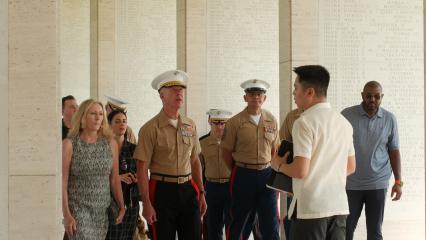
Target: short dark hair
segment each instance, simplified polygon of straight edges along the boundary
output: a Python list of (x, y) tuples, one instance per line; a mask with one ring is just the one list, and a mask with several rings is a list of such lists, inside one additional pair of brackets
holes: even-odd
[(330, 79), (329, 71), (325, 67), (318, 65), (305, 65), (297, 67), (292, 70), (299, 76), (299, 81), (304, 88), (314, 88), (317, 96), (322, 97), (327, 97), (327, 91)]
[(375, 87), (380, 88), (381, 91), (382, 89), (382, 87), (380, 83), (376, 81), (371, 81), (367, 82), (364, 86), (363, 91), (367, 90), (366, 89), (366, 88), (371, 87)]
[(111, 125), (113, 117), (118, 114), (121, 113), (126, 116), (127, 119), (127, 117), (126, 112), (124, 110), (120, 109), (116, 110), (114, 110), (109, 113), (111, 114), (108, 114), (107, 119), (108, 119), (108, 123)]
[(74, 96), (70, 95), (63, 97), (62, 100), (62, 111), (64, 109), (65, 103), (67, 100), (76, 100)]

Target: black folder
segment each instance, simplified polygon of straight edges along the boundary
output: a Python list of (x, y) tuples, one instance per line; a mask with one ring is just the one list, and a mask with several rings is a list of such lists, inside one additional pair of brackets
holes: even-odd
[[(290, 193), (293, 193), (292, 186), (292, 178), (280, 172), (278, 172), (274, 170), (273, 169), (269, 180), (267, 184), (267, 187), (278, 191)], [(292, 163), (293, 161), (293, 145), (290, 141), (283, 140), (280, 145), (279, 149), (278, 150), (278, 156), (282, 157), (283, 156), (284, 156), (286, 152), (290, 152), (290, 153), (287, 159), (287, 163)]]

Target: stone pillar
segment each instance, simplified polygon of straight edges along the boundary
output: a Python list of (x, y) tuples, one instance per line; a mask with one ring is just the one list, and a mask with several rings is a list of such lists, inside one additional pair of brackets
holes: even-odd
[(207, 31), (207, 0), (186, 0), (186, 20), (187, 36), (186, 49), (187, 59), (186, 63), (187, 67), (187, 71), (190, 76), (191, 80), (190, 84), (187, 90), (187, 97), (186, 102), (188, 113), (188, 115), (196, 121), (199, 137), (203, 135), (210, 129), (207, 120), (206, 111), (214, 106), (209, 106), (205, 98), (209, 92), (207, 79)]
[[(109, 0), (99, 0), (97, 4), (98, 10), (97, 42), (92, 42), (92, 48), (97, 48), (97, 60), (95, 55), (91, 62), (91, 65), (95, 67), (93, 70), (97, 70), (97, 78), (91, 78), (91, 97), (100, 100), (105, 103), (106, 102), (105, 94), (109, 94), (113, 93), (116, 86), (115, 84), (117, 63), (116, 58), (116, 49), (117, 45), (116, 38), (117, 40), (116, 19), (117, 5), (121, 1)], [(92, 17), (94, 13), (95, 9), (92, 9)], [(95, 4), (91, 6), (97, 6)], [(93, 31), (97, 29), (92, 29)]]
[(78, 1), (72, 0), (63, 0), (61, 5), (60, 24), (60, 50), (61, 67), (60, 71), (61, 85), (61, 96), (73, 95), (79, 103), (90, 97), (90, 0), (82, 0)]
[[(177, 69), (185, 71), (187, 71), (186, 66), (186, 50), (187, 52), (186, 43), (186, 34), (187, 36), (186, 27), (186, 0), (177, 0), (176, 3), (177, 11), (176, 22), (177, 20), (176, 27), (177, 37), (176, 41), (177, 49), (177, 59), (176, 61)], [(181, 114), (186, 115), (186, 99), (185, 97), (184, 107), (181, 108), (180, 111)]]
[[(328, 1), (291, 0), (292, 56), (292, 67), (304, 64), (322, 64), (330, 70), (331, 78), (328, 94), (328, 99), (333, 107), (337, 110), (360, 103), (363, 85), (369, 80), (376, 80), (383, 84), (384, 98), (381, 106), (395, 114), (399, 125), (400, 149), (402, 156), (402, 179), (409, 183), (404, 186), (402, 200), (394, 203), (390, 199), (390, 189), (388, 190), (383, 229), (385, 239), (419, 239), (425, 237), (425, 201), (424, 148), (424, 64), (423, 47), (423, 1), (417, 0), (406, 2), (388, 0), (372, 1), (364, 0), (355, 2), (339, 0)], [(365, 239), (365, 218), (361, 216), (354, 238)], [(393, 184), (392, 178), (389, 185)]]
[(287, 113), (297, 106), (293, 104), (292, 97), (292, 91), (293, 87), (292, 80), (292, 59), (291, 52), (292, 54), (291, 45), (291, 5), (290, 0), (280, 0), (279, 3), (279, 80), (279, 91), (280, 113), (280, 117), (279, 121), (281, 124), (284, 120)]
[(99, 17), (98, 0), (90, 0), (90, 98), (98, 99), (98, 80), (99, 72), (98, 74), (99, 66), (99, 58), (98, 54), (99, 52), (98, 48), (99, 44), (98, 45), (99, 34), (98, 30), (99, 20), (98, 22)]
[(0, 0), (0, 109), (2, 109), (2, 114), (0, 114), (0, 152), (1, 156), (0, 161), (1, 168), (0, 169), (0, 239), (9, 239), (9, 232), (8, 234), (9, 222), (8, 218), (9, 212), (9, 187), (8, 189), (9, 181), (9, 115), (7, 114), (9, 111), (9, 94), (8, 65), (8, 0)]
[[(426, 40), (425, 42), (426, 36), (426, 14), (425, 16), (426, 8), (426, 0), (424, 0), (423, 3), (423, 57), (424, 60), (426, 58)], [(426, 141), (426, 122), (424, 122), (424, 133), (425, 139), (422, 141)], [(423, 102), (426, 102), (425, 86), (423, 86), (423, 91), (424, 95)], [(426, 62), (423, 60), (424, 65), (423, 67), (424, 69), (423, 74), (426, 75)], [(423, 114), (423, 118), (426, 119), (426, 111), (424, 111)], [(424, 229), (426, 229), (426, 220), (424, 223)], [(422, 206), (426, 206), (426, 201), (424, 198), (424, 205)], [(423, 154), (426, 155), (426, 147)], [(425, 183), (424, 191), (426, 192), (426, 185)], [(424, 160), (426, 164), (426, 159), (424, 159)], [(425, 107), (422, 109), (425, 110)], [(425, 181), (426, 183), (426, 179), (425, 177)]]
[[(151, 82), (155, 76), (165, 71), (177, 68), (177, 2), (174, 0), (161, 0), (157, 1), (143, 0), (131, 0), (127, 1), (116, 1), (115, 22), (111, 23), (116, 29), (114, 34), (115, 38), (115, 45), (110, 47), (115, 50), (114, 59), (109, 62), (115, 62), (113, 68), (115, 72), (113, 81), (107, 80), (109, 85), (104, 84), (104, 78), (99, 77), (100, 89), (106, 94), (110, 94), (118, 96), (129, 101), (128, 110), (127, 114), (130, 126), (134, 129), (137, 134), (140, 127), (160, 111), (162, 104), (158, 94), (151, 86)], [(105, 61), (100, 56), (99, 67), (101, 68)], [(103, 17), (99, 14), (99, 22), (103, 21)], [(101, 100), (104, 95), (100, 95)]]
[(279, 71), (278, 14), (278, 1), (274, 0), (258, 1), (240, 1), (236, 0), (224, 1), (197, 1), (187, 0), (187, 66), (188, 72), (193, 78), (192, 87), (188, 88), (187, 111), (188, 115), (193, 117), (199, 127), (200, 135), (208, 131), (206, 111), (210, 108), (227, 108), (235, 114), (241, 111), (246, 104), (243, 99), (244, 93), (239, 84), (247, 79), (258, 78), (265, 80), (271, 84), (271, 89), (267, 92), (268, 97), (264, 107), (272, 112), (279, 119)]
[[(293, 104), (292, 97), (292, 91), (293, 87), (292, 80), (292, 59), (291, 52), (292, 54), (291, 45), (291, 0), (280, 0), (279, 3), (279, 103), (280, 101), (279, 110), (279, 122), (281, 126), (288, 112), (297, 107)], [(283, 225), (284, 223), (283, 219), (287, 214), (287, 198), (286, 194), (280, 194), (280, 211), (281, 215), (280, 228), (281, 239), (285, 240), (285, 233)]]
[[(59, 6), (57, 2), (52, 0), (43, 0), (35, 2), (20, 0), (9, 1), (8, 8), (8, 39), (9, 47), (8, 60), (9, 82), (8, 87), (9, 101), (5, 101), (9, 106), (8, 114), (1, 114), (2, 124), (4, 115), (9, 117), (9, 139), (8, 151), (2, 151), (2, 160), (5, 153), (9, 152), (9, 171), (8, 175), (9, 189), (9, 194), (8, 198), (9, 210), (8, 216), (9, 220), (8, 239), (60, 239), (59, 234), (61, 214), (60, 195), (61, 143), (60, 122), (61, 116), (60, 109), (59, 60), (58, 56), (59, 46), (58, 36), (59, 32), (58, 20)], [(4, 99), (3, 88), (1, 98)], [(3, 142), (4, 135), (0, 134)], [(2, 13), (1, 20), (5, 19)], [(3, 6), (0, 11), (4, 13)]]

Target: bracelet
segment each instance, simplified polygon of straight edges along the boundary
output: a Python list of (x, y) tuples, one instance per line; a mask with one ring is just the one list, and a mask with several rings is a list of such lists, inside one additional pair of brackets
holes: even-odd
[(403, 187), (403, 183), (404, 185), (403, 181), (402, 181), (399, 179), (394, 181), (396, 182), (393, 184), (398, 185), (401, 187)]
[(206, 192), (205, 190), (204, 190), (199, 190), (199, 194), (204, 194), (205, 196)]

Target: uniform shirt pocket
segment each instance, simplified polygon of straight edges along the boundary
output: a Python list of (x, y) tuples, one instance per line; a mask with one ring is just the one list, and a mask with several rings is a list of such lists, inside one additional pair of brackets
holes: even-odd
[(168, 145), (167, 138), (166, 136), (159, 136), (157, 139), (157, 145), (159, 149), (168, 149)]
[(182, 146), (182, 150), (183, 156), (190, 156), (191, 154), (191, 152), (193, 144), (192, 137), (184, 136), (182, 136), (182, 142), (183, 142)]
[(265, 138), (270, 141), (273, 141), (275, 138), (275, 133), (273, 133), (265, 132)]
[(266, 139), (270, 142), (273, 142), (275, 140), (277, 132), (276, 127), (272, 124), (265, 124), (264, 128), (264, 132), (265, 138)]
[(192, 137), (182, 136), (182, 139), (183, 143), (187, 145), (191, 145), (191, 143)]

